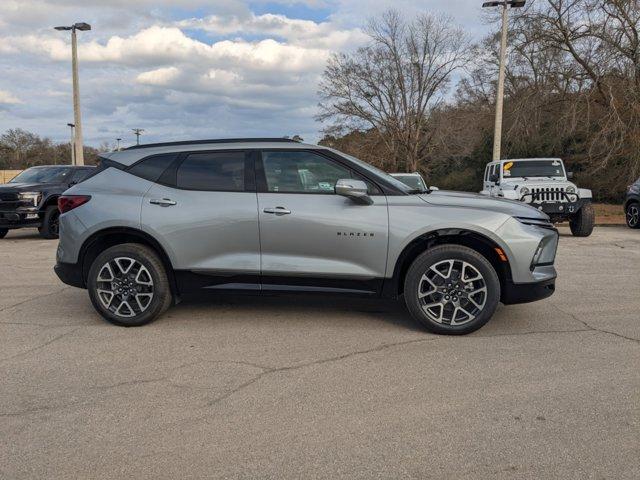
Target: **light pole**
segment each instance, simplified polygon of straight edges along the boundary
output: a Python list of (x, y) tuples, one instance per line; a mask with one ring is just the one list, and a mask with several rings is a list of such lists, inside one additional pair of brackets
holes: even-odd
[(117, 151), (120, 151), (120, 143), (122, 139), (120, 138), (116, 138), (117, 144)]
[(60, 31), (71, 30), (72, 46), (72, 69), (73, 91), (74, 122), (75, 126), (75, 138), (74, 142), (75, 160), (75, 164), (80, 165), (84, 165), (83, 144), (80, 107), (78, 69), (77, 54), (77, 39), (76, 30), (85, 31), (91, 30), (91, 26), (87, 23), (80, 23), (76, 23), (70, 26), (59, 26), (54, 28)]
[(507, 42), (508, 20), (508, 8), (522, 8), (525, 4), (527, 0), (505, 0), (501, 1), (491, 1), (483, 3), (482, 8), (502, 6), (502, 21), (500, 53), (499, 70), (498, 85), (496, 97), (496, 108), (494, 132), (493, 155), (493, 161), (500, 160), (501, 154), (502, 121), (503, 111), (504, 86), (505, 76), (506, 50)]
[(144, 131), (144, 129), (136, 128), (132, 129), (132, 130), (136, 136), (136, 145), (139, 145), (139, 139), (141, 135)]
[(70, 141), (71, 159), (71, 163), (72, 165), (76, 165), (75, 158), (74, 143), (74, 139), (75, 133), (74, 134), (75, 124), (71, 123), (66, 123), (68, 124), (66, 125), (70, 127), (71, 134)]

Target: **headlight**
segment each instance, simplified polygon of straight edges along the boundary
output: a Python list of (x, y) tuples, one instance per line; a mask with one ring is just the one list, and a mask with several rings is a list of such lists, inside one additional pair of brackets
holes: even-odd
[(40, 202), (42, 196), (41, 192), (20, 192), (19, 195), (20, 200), (25, 200), (31, 202), (34, 206), (38, 206)]
[(576, 189), (572, 186), (570, 186), (565, 189), (566, 193), (572, 194), (576, 192)]
[(520, 189), (521, 196), (522, 195), (526, 195), (530, 193), (530, 192), (529, 188), (525, 187), (524, 187)]
[(531, 271), (537, 266), (552, 265), (554, 261), (558, 244), (558, 233), (553, 233), (555, 234), (545, 236), (540, 242), (533, 257), (531, 265)]

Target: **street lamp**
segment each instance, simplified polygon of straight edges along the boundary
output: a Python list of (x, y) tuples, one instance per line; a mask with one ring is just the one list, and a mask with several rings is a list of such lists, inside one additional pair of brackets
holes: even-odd
[(496, 110), (494, 132), (493, 155), (493, 161), (500, 160), (501, 152), (502, 119), (503, 111), (504, 86), (505, 76), (506, 51), (508, 22), (508, 8), (520, 8), (525, 6), (526, 0), (508, 0), (504, 1), (491, 1), (483, 3), (482, 8), (502, 6), (502, 27), (500, 53), (499, 72), (498, 84), (496, 100)]
[(132, 129), (132, 130), (136, 136), (136, 144), (139, 145), (139, 139), (141, 135), (144, 131), (144, 129), (136, 128)]
[(76, 30), (85, 31), (91, 30), (91, 26), (87, 23), (82, 22), (67, 26), (59, 26), (54, 28), (59, 31), (71, 31), (72, 45), (72, 68), (73, 90), (73, 101), (74, 113), (75, 135), (74, 148), (75, 154), (75, 164), (80, 165), (84, 165), (82, 132), (80, 107), (78, 69), (77, 60), (77, 41)]
[(120, 138), (116, 138), (117, 144), (117, 151), (120, 151), (120, 143), (122, 139)]
[(70, 141), (71, 159), (71, 163), (72, 165), (76, 165), (75, 158), (74, 143), (74, 134), (75, 124), (71, 123), (66, 123), (68, 124), (66, 125), (70, 127), (71, 134)]

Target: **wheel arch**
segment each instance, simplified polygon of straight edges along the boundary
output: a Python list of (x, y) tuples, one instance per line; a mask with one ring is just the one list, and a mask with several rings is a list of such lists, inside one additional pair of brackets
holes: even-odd
[(624, 206), (624, 210), (626, 213), (627, 208), (633, 203), (635, 203), (640, 204), (640, 196), (638, 196), (632, 195), (625, 199)]
[(177, 300), (179, 294), (172, 264), (165, 250), (159, 242), (146, 232), (130, 227), (111, 227), (94, 233), (84, 242), (80, 250), (79, 257), (79, 264), (81, 265), (82, 279), (86, 287), (89, 270), (93, 262), (101, 252), (113, 246), (128, 243), (142, 244), (152, 249), (160, 258), (167, 274), (172, 293)]
[(60, 196), (60, 194), (51, 194), (53, 195), (49, 195), (41, 205), (39, 211), (40, 209), (40, 213), (44, 213), (48, 207), (53, 205), (57, 206), (58, 200)]
[[(423, 252), (438, 245), (451, 244), (465, 246), (476, 251), (485, 257), (494, 268), (498, 276), (502, 291), (506, 282), (510, 282), (512, 278), (510, 263), (503, 248), (493, 240), (482, 234), (471, 230), (454, 228), (445, 228), (425, 233), (414, 239), (404, 248), (398, 257), (395, 264), (392, 277), (386, 280), (383, 289), (383, 295), (389, 297), (397, 297), (403, 293), (405, 276), (411, 264)], [(502, 250), (505, 260), (502, 260), (496, 248)]]

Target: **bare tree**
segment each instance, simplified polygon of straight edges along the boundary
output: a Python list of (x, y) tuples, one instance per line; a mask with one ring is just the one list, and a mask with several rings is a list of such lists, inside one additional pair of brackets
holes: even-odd
[(471, 59), (472, 49), (468, 37), (461, 29), (454, 27), (448, 18), (423, 14), (408, 22), (395, 11), (391, 10), (378, 19), (370, 20), (367, 30), (372, 42), (351, 54), (335, 54), (329, 61), (319, 88), (321, 113), (317, 118), (322, 121), (331, 120), (335, 123), (325, 131), (330, 133), (358, 130), (372, 131), (377, 135), (385, 147), (390, 158), (385, 166), (394, 170), (417, 171), (421, 163), (427, 163), (426, 153), (433, 133), (430, 123), (431, 114), (441, 102), (454, 72), (466, 66)]

